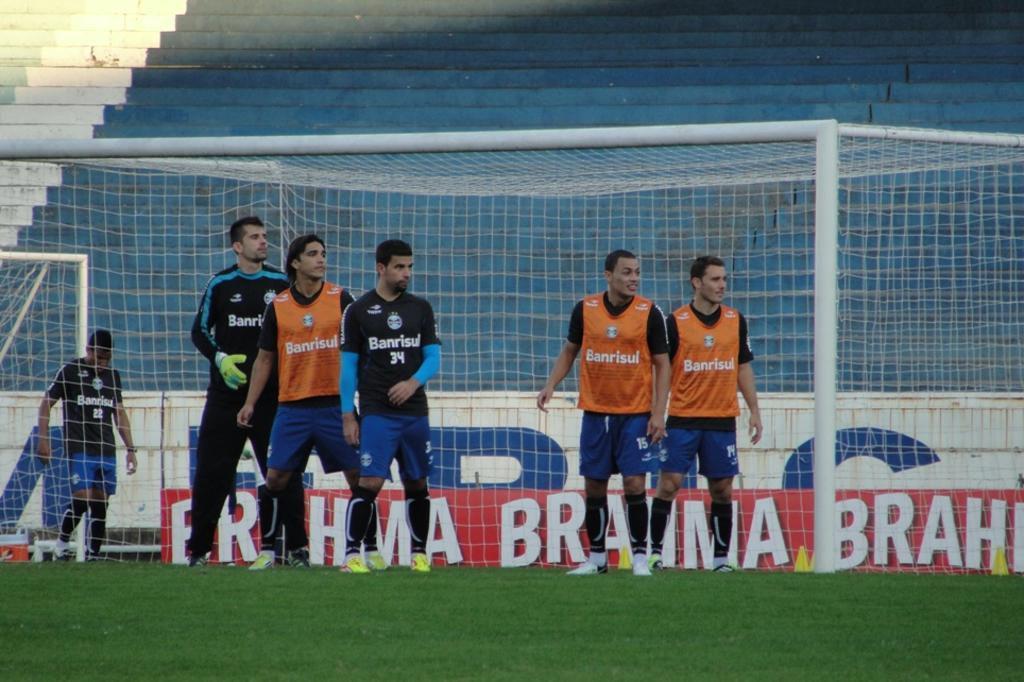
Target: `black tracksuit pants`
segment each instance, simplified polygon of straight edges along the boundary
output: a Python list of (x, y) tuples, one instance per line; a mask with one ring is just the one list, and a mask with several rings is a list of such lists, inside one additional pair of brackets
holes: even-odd
[[(262, 474), (266, 476), (269, 439), (277, 407), (275, 402), (262, 400), (257, 403), (251, 422), (252, 428), (237, 427), (236, 416), (241, 407), (240, 403), (224, 401), (208, 396), (200, 425), (197, 448), (197, 462), (192, 491), (191, 506), (191, 536), (187, 543), (187, 552), (191, 555), (203, 555), (211, 550), (215, 532), (225, 501), (233, 489), (238, 463), (246, 439), (250, 440)], [(282, 517), (278, 523), (284, 527), (288, 550), (306, 546), (308, 539), (305, 529), (302, 477), (301, 472), (295, 472), (281, 496), (292, 503), (282, 505)], [(273, 549), (273, 540), (268, 540), (261, 549)], [(261, 519), (261, 524), (267, 524), (269, 520)]]

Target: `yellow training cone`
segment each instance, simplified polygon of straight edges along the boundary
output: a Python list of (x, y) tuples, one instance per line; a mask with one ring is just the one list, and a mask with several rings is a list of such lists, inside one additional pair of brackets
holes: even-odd
[(813, 559), (805, 547), (801, 546), (798, 552), (794, 567), (794, 572), (799, 573), (803, 573), (812, 572), (813, 568)]
[(1006, 576), (1010, 575), (1006, 558), (1005, 548), (1001, 547), (997, 547), (995, 550), (995, 554), (991, 574), (999, 576)]
[(618, 570), (632, 570), (632, 560), (631, 549), (628, 542), (624, 542), (619, 551)]

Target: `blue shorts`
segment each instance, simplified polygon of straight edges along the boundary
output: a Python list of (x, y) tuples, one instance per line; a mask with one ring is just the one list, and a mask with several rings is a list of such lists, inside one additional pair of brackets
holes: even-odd
[(342, 416), (339, 406), (313, 407), (293, 407), (279, 405), (270, 435), (270, 450), (267, 467), (281, 471), (304, 471), (314, 445), (325, 473), (357, 469), (359, 465), (358, 454), (344, 439)]
[(698, 473), (710, 479), (730, 478), (739, 474), (736, 445), (737, 439), (735, 431), (719, 431), (670, 428), (667, 433), (666, 441), (667, 459), (661, 466), (661, 470), (674, 473), (689, 473), (696, 455), (700, 464)]
[(657, 447), (651, 447), (646, 433), (650, 415), (603, 415), (584, 413), (581, 429), (580, 446), (580, 474), (588, 479), (607, 481), (616, 472), (625, 476), (642, 475), (656, 471), (658, 460)]
[(402, 481), (425, 479), (430, 475), (432, 468), (429, 419), (425, 416), (407, 415), (364, 415), (360, 425), (360, 455), (361, 477), (389, 478), (391, 461), (397, 457)]
[(116, 456), (102, 456), (83, 453), (73, 453), (70, 459), (71, 488), (73, 492), (89, 489), (101, 489), (109, 496), (115, 494), (117, 481), (116, 470)]

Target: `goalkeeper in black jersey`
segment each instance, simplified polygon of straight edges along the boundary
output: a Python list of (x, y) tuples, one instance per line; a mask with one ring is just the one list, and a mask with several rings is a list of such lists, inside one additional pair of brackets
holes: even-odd
[(87, 512), (90, 520), (86, 530), (87, 560), (97, 560), (105, 535), (108, 498), (115, 493), (117, 479), (114, 431), (115, 425), (127, 449), (126, 471), (130, 476), (136, 472), (137, 458), (129, 421), (123, 404), (120, 375), (110, 364), (113, 348), (112, 334), (107, 330), (95, 330), (88, 340), (85, 356), (68, 362), (57, 373), (39, 407), (37, 452), (44, 464), (49, 461), (52, 451), (49, 435), (50, 412), (57, 402), (63, 401), (63, 446), (70, 468), (72, 502), (63, 515), (54, 554), (56, 561), (70, 558), (67, 549), (71, 533)]
[[(251, 429), (241, 429), (236, 422), (236, 416), (245, 401), (247, 380), (257, 353), (263, 314), (270, 301), (280, 292), (288, 288), (287, 275), (264, 264), (268, 251), (267, 232), (259, 217), (244, 217), (232, 224), (228, 233), (238, 263), (212, 276), (206, 287), (191, 332), (193, 344), (210, 362), (210, 380), (199, 432), (196, 465), (191, 498), (191, 536), (187, 544), (189, 566), (205, 565), (225, 500), (233, 490), (236, 470), (246, 439), (250, 441), (262, 475), (266, 475), (268, 441), (277, 408), (277, 386), (273, 379), (256, 405)], [(261, 549), (273, 550), (279, 526), (284, 525), (286, 550), (305, 547), (308, 543), (305, 530), (302, 479), (294, 476), (289, 486), (278, 498), (271, 498), (260, 488)], [(308, 565), (308, 554), (303, 550), (289, 553), (288, 558), (292, 564)], [(278, 499), (283, 509), (276, 509)]]

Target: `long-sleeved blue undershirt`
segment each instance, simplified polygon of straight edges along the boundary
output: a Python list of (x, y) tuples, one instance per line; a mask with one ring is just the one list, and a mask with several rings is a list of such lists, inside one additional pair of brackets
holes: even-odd
[(342, 367), (339, 385), (343, 413), (349, 413), (354, 411), (354, 399), (357, 386), (358, 366), (359, 353), (342, 352)]
[(413, 377), (423, 386), (436, 374), (440, 367), (441, 357), (441, 346), (438, 344), (432, 344), (422, 347), (423, 360), (419, 369), (414, 373)]

